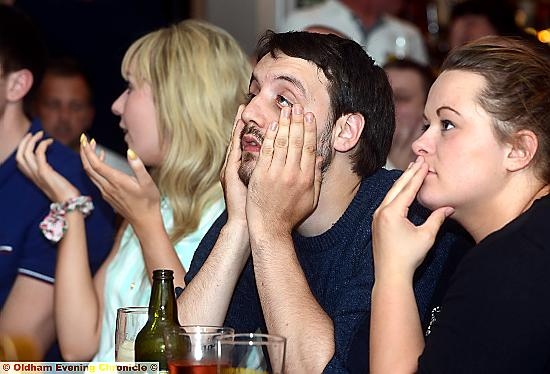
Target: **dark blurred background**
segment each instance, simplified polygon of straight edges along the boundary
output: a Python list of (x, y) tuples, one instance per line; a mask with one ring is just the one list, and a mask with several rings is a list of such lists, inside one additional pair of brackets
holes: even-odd
[(71, 56), (77, 59), (89, 75), (93, 90), (96, 115), (90, 134), (105, 146), (123, 154), (127, 148), (123, 140), (122, 133), (118, 126), (118, 118), (111, 113), (111, 104), (126, 87), (120, 73), (120, 65), (125, 52), (131, 43), (141, 36), (157, 28), (190, 16), (190, 5), (189, 1), (167, 0), (16, 0), (14, 5), (22, 9), (35, 21), (42, 32), (51, 56)]
[[(117, 117), (112, 114), (110, 108), (112, 103), (125, 87), (120, 74), (120, 65), (125, 51), (132, 42), (142, 35), (159, 27), (187, 18), (203, 18), (228, 30), (241, 44), (247, 53), (251, 54), (258, 36), (267, 28), (276, 29), (282, 18), (296, 7), (309, 5), (320, 0), (0, 0), (9, 2), (22, 9), (33, 18), (43, 33), (52, 55), (57, 56), (69, 55), (77, 58), (90, 76), (94, 91), (96, 116), (90, 135), (96, 138), (98, 142), (124, 155), (126, 148), (118, 123)], [(433, 67), (436, 69), (448, 50), (447, 36), (450, 10), (460, 0), (403, 0), (401, 9), (396, 15), (417, 25), (425, 37)], [(517, 23), (540, 39), (550, 43), (550, 0), (496, 0), (495, 8), (506, 5), (515, 6)]]

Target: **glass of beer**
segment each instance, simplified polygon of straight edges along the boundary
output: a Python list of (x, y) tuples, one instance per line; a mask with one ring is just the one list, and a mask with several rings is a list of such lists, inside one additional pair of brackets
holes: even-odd
[(216, 339), (217, 343), (218, 361), (219, 366), (218, 373), (223, 374), (234, 374), (238, 373), (257, 374), (280, 374), (284, 373), (284, 368), (286, 341), (284, 337), (273, 335), (254, 333), (247, 333), (245, 334), (235, 334), (223, 335)]
[(218, 361), (217, 348), (215, 338), (227, 334), (234, 334), (234, 329), (227, 327), (193, 325), (195, 326), (183, 326), (165, 331), (165, 351), (170, 374), (217, 374), (218, 366)]
[(136, 336), (148, 320), (148, 307), (125, 307), (117, 309), (117, 314), (115, 334), (115, 361), (120, 362), (134, 362), (134, 345)]

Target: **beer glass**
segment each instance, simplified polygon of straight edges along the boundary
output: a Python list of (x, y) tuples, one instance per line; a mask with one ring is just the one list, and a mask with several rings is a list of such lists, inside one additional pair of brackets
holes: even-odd
[(193, 325), (195, 326), (182, 326), (178, 328), (165, 330), (165, 344), (169, 373), (172, 374), (216, 374), (218, 366), (217, 361), (218, 357), (217, 355), (215, 338), (221, 336), (234, 333), (234, 329), (227, 327)]
[(136, 336), (148, 320), (148, 307), (125, 307), (117, 309), (117, 313), (115, 335), (115, 361), (120, 362), (134, 362), (134, 344)]
[(249, 333), (245, 334), (236, 334), (224, 335), (217, 338), (218, 366), (218, 373), (223, 374), (245, 373), (270, 374), (280, 374), (284, 373), (284, 367), (286, 343), (286, 339), (280, 336), (254, 333)]

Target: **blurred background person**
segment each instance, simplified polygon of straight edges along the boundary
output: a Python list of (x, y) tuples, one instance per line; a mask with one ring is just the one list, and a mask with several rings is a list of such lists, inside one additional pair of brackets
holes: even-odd
[[(81, 133), (86, 133), (92, 125), (95, 113), (94, 99), (90, 82), (87, 75), (76, 60), (69, 57), (51, 59), (47, 66), (33, 105), (34, 114), (41, 120), (44, 130), (54, 138), (79, 153), (80, 140)], [(131, 170), (126, 159), (117, 153), (97, 143), (97, 151), (105, 153), (105, 161), (112, 167), (131, 175)]]
[(113, 101), (124, 88), (125, 84), (120, 75), (120, 62), (126, 50), (131, 43), (147, 33), (189, 16), (187, 9), (190, 2), (178, 0), (118, 0), (114, 1), (96, 0), (68, 0), (64, 1), (54, 0), (12, 0), (15, 6), (24, 11), (35, 21), (47, 44), (51, 55), (55, 57), (70, 56), (76, 59), (83, 67), (89, 76), (94, 96), (95, 112), (94, 123), (87, 132), (104, 146), (121, 154), (125, 154), (127, 148), (121, 132), (116, 127), (118, 123), (117, 117), (111, 112), (110, 107)]
[[(115, 360), (114, 341), (116, 310), (122, 306), (148, 306), (151, 289), (151, 277), (153, 269), (170, 269), (174, 271), (174, 284), (181, 287), (194, 253), (203, 236), (225, 208), (219, 175), (238, 105), (245, 101), (251, 71), (246, 55), (232, 36), (220, 28), (201, 21), (187, 20), (147, 34), (133, 43), (127, 51), (122, 62), (121, 72), (127, 83), (127, 88), (112, 105), (113, 113), (118, 114), (128, 147), (128, 156), (135, 178), (110, 167), (97, 157), (95, 144), (82, 137), (81, 158), (89, 174), (109, 202), (126, 220), (108, 257), (94, 279), (86, 270), (84, 233), (81, 214), (70, 215), (70, 226), (60, 246), (56, 272), (56, 318), (59, 340), (64, 359), (84, 361), (92, 358), (97, 361), (111, 361)], [(27, 174), (57, 201), (79, 192), (44, 162), (39, 173)], [(34, 153), (34, 144), (29, 143), (24, 151), (30, 164), (44, 158), (42, 142)], [(155, 237), (142, 234), (152, 228), (173, 245), (169, 247), (159, 247)]]
[(415, 25), (392, 15), (397, 13), (401, 5), (401, 0), (328, 0), (318, 4), (291, 12), (285, 21), (280, 31), (303, 30), (311, 26), (318, 26), (327, 27), (347, 36), (362, 45), (377, 64), (382, 65), (391, 57), (403, 58), (407, 57), (423, 64), (428, 64), (427, 49), (422, 34)]
[(395, 107), (396, 123), (396, 127), (393, 138), (392, 145), (387, 161), (386, 168), (405, 170), (410, 163), (417, 158), (412, 149), (412, 144), (422, 133), (424, 107), (427, 97), (430, 88), (435, 79), (435, 75), (431, 68), (408, 59), (399, 60), (395, 59), (385, 64), (384, 67), (392, 88)]
[(527, 36), (516, 23), (515, 17), (516, 9), (514, 5), (506, 0), (466, 0), (455, 4), (452, 8), (449, 25), (449, 46), (451, 49), (484, 36), (492, 35), (509, 36)]
[[(25, 14), (10, 6), (0, 5), (0, 206), (2, 210), (0, 217), (0, 336), (3, 342), (26, 342), (34, 347), (34, 357), (43, 358), (55, 339), (54, 300), (55, 267), (58, 245), (44, 236), (39, 225), (50, 211), (50, 199), (17, 169), (16, 153), (24, 140), (33, 134), (40, 138), (42, 130), (40, 121), (29, 119), (23, 109), (29, 105), (43, 73), (46, 49), (33, 23)], [(113, 241), (114, 231), (114, 214), (85, 173), (78, 155), (58, 142), (53, 142), (47, 152), (51, 164), (84, 195), (91, 196), (95, 208), (83, 224), (89, 235), (85, 272), (94, 273), (103, 261)]]

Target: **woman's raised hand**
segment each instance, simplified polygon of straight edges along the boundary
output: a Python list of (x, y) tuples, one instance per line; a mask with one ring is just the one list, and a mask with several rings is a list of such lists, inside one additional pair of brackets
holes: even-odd
[(415, 270), (419, 266), (434, 243), (437, 233), (445, 218), (455, 211), (450, 207), (443, 207), (433, 211), (425, 223), (416, 227), (407, 217), (408, 210), (428, 173), (428, 166), (424, 161), (423, 157), (419, 156), (416, 161), (409, 166), (394, 184), (374, 214), (372, 228), (373, 250), (376, 278), (390, 276), (409, 277), (411, 282)]
[(80, 154), (84, 168), (91, 179), (101, 192), (103, 197), (114, 209), (134, 226), (145, 222), (149, 214), (160, 214), (160, 193), (158, 189), (143, 163), (135, 153), (130, 149), (128, 151), (128, 162), (133, 171), (136, 176), (130, 176), (122, 172), (111, 167), (103, 162), (103, 154), (97, 155), (95, 150), (96, 145), (93, 139), (89, 143), (84, 133), (81, 137)]
[(35, 183), (46, 195), (51, 201), (61, 203), (80, 195), (80, 191), (65, 178), (51, 167), (46, 158), (46, 152), (48, 147), (53, 143), (53, 139), (41, 140), (44, 134), (42, 130), (33, 135), (29, 133), (22, 139), (17, 150), (16, 157), (17, 165), (20, 171)]

